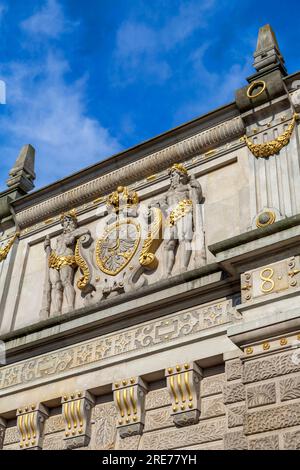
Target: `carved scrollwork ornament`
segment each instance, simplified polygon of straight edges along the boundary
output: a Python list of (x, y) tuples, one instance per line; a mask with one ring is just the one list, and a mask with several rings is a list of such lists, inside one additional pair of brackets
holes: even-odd
[(292, 120), (287, 129), (279, 136), (275, 139), (264, 143), (258, 144), (254, 144), (245, 134), (241, 139), (241, 141), (244, 141), (251, 152), (255, 157), (260, 158), (260, 157), (264, 158), (272, 156), (279, 153), (281, 149), (289, 143), (291, 136), (297, 120), (299, 120), (299, 114), (294, 113)]

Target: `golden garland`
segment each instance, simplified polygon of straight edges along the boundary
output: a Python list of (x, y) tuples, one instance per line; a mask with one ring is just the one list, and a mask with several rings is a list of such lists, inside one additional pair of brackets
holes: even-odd
[(79, 244), (79, 240), (77, 240), (75, 251), (75, 261), (77, 265), (80, 269), (83, 275), (80, 278), (77, 283), (77, 287), (81, 290), (82, 290), (88, 285), (90, 278), (90, 273), (88, 265), (84, 259), (80, 254)]
[(171, 212), (167, 220), (167, 225), (172, 226), (170, 227), (174, 226), (177, 221), (182, 218), (188, 213), (192, 211), (193, 204), (192, 200), (188, 199), (183, 199), (185, 200), (180, 201), (176, 206)]
[(74, 255), (65, 255), (61, 256), (56, 254), (56, 252), (52, 250), (49, 257), (48, 262), (49, 269), (50, 268), (55, 269), (59, 271), (62, 267), (66, 266), (77, 267), (77, 264)]
[(271, 141), (260, 144), (255, 144), (245, 135), (240, 139), (245, 142), (247, 146), (254, 156), (258, 158), (261, 157), (268, 157), (277, 154), (285, 146), (289, 143), (296, 122), (299, 118), (299, 115), (296, 113), (294, 113), (292, 120), (287, 129), (279, 136), (275, 139)]
[(4, 261), (6, 258), (10, 250), (16, 239), (20, 236), (20, 232), (16, 232), (14, 235), (8, 242), (4, 247), (0, 248), (0, 262)]

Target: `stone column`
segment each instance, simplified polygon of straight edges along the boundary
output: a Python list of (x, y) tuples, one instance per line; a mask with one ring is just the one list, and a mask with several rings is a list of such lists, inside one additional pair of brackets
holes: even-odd
[(91, 436), (91, 412), (95, 402), (91, 394), (87, 391), (79, 391), (62, 397), (62, 412), (65, 423), (65, 436), (64, 440), (67, 449), (73, 449), (87, 446), (89, 444)]
[(200, 382), (202, 378), (202, 372), (195, 362), (192, 362), (168, 368), (165, 372), (167, 379), (167, 385), (172, 401), (172, 410), (171, 415), (173, 418), (174, 424), (179, 427), (195, 424), (199, 421), (200, 411)]

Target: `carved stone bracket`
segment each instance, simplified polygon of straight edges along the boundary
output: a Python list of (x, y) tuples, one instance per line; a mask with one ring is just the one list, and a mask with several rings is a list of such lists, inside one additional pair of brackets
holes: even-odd
[(179, 427), (195, 424), (199, 421), (200, 411), (200, 382), (202, 378), (202, 374), (200, 368), (193, 362), (182, 365), (178, 365), (168, 368), (165, 372), (167, 380), (167, 385), (172, 401), (172, 410), (171, 415), (173, 418), (174, 424)]
[(4, 419), (0, 418), (0, 451), (3, 447), (4, 440), (5, 436), (6, 426), (6, 421)]
[(132, 378), (119, 381), (113, 384), (114, 399), (118, 413), (118, 420), (117, 427), (121, 438), (142, 434), (145, 422), (145, 399), (147, 391), (147, 386), (140, 377), (132, 377)]
[(83, 447), (89, 444), (91, 436), (91, 412), (95, 402), (91, 394), (87, 391), (79, 392), (62, 396), (62, 412), (65, 423), (65, 437), (64, 439), (67, 449), (73, 449)]
[(44, 428), (45, 422), (48, 417), (48, 412), (45, 406), (41, 404), (31, 404), (33, 405), (26, 406), (17, 410), (17, 426), (20, 436), (20, 449), (24, 449), (41, 450), (43, 442), (44, 434)]

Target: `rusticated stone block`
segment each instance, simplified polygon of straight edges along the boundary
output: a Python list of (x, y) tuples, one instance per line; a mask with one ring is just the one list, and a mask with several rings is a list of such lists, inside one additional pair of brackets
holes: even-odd
[(295, 355), (293, 351), (288, 353), (282, 353), (266, 357), (266, 358), (248, 361), (244, 363), (243, 380), (244, 383), (249, 383), (263, 380), (268, 379), (282, 375), (295, 372), (300, 371), (300, 362), (295, 360)]
[(224, 449), (227, 450), (247, 450), (248, 446), (247, 439), (242, 430), (238, 431), (235, 431), (226, 433), (224, 437)]
[(291, 432), (285, 433), (283, 438), (284, 440), (284, 449), (291, 450), (300, 450), (300, 428), (299, 430)]
[(243, 425), (244, 416), (246, 411), (246, 409), (245, 405), (238, 405), (240, 406), (228, 407), (227, 406), (228, 418), (228, 427), (231, 428)]
[(243, 384), (241, 383), (234, 383), (230, 384), (225, 384), (223, 389), (224, 403), (227, 404), (238, 402), (245, 400), (245, 388)]
[(274, 382), (252, 387), (246, 390), (246, 402), (249, 408), (251, 408), (274, 403), (276, 402), (276, 390), (275, 383)]
[(204, 397), (222, 393), (225, 380), (225, 374), (219, 374), (210, 377), (206, 377), (202, 379), (201, 384), (201, 397)]
[(285, 401), (293, 399), (300, 398), (300, 377), (291, 377), (280, 382), (280, 395), (281, 401)]
[(6, 426), (6, 422), (1, 418), (0, 419), (0, 450), (2, 449), (4, 441), (5, 435)]
[(207, 398), (202, 399), (201, 406), (201, 412), (200, 419), (206, 419), (224, 415), (226, 414), (226, 410), (225, 406), (223, 402), (223, 395), (218, 395), (220, 396)]
[(138, 450), (139, 444), (141, 439), (141, 435), (135, 435), (130, 437), (122, 438), (118, 435), (117, 437), (115, 450)]
[(227, 361), (225, 364), (225, 368), (226, 380), (229, 381), (237, 379), (240, 379), (242, 376), (242, 368), (243, 370), (242, 364), (240, 359), (234, 359), (236, 360)]
[[(19, 434), (18, 430), (16, 426), (12, 427), (9, 427), (7, 428), (5, 433), (4, 444), (5, 446), (11, 444), (20, 442), (19, 441)], [(19, 449), (19, 446), (16, 447)]]
[(249, 450), (279, 450), (279, 436), (277, 435), (271, 435), (273, 436), (268, 436), (256, 439), (249, 440)]
[(44, 439), (43, 448), (43, 450), (54, 450), (52, 451), (61, 450), (65, 450), (64, 434), (63, 432), (60, 432), (52, 434), (47, 434)]
[(224, 450), (224, 446), (223, 441), (216, 441), (218, 442), (214, 442), (211, 444), (200, 444), (192, 446), (184, 447), (176, 449), (177, 450)]
[(167, 388), (163, 388), (161, 389), (149, 391), (146, 397), (145, 404), (145, 409), (148, 410), (162, 407), (171, 404), (171, 401), (169, 392)]
[(300, 424), (300, 403), (292, 403), (292, 404), (281, 406), (271, 409), (266, 410), (266, 409), (246, 414), (244, 422), (244, 431), (246, 435), (275, 430), (298, 425)]
[(144, 432), (152, 430), (161, 429), (168, 427), (172, 427), (173, 425), (173, 420), (171, 416), (171, 411), (169, 406), (167, 407), (150, 410), (146, 412)]
[(139, 449), (146, 450), (164, 450), (181, 448), (182, 447), (217, 441), (223, 438), (225, 430), (225, 418), (221, 418), (216, 420), (198, 422), (198, 424), (189, 426), (184, 428), (173, 428), (161, 431), (156, 431), (143, 434), (140, 443)]

